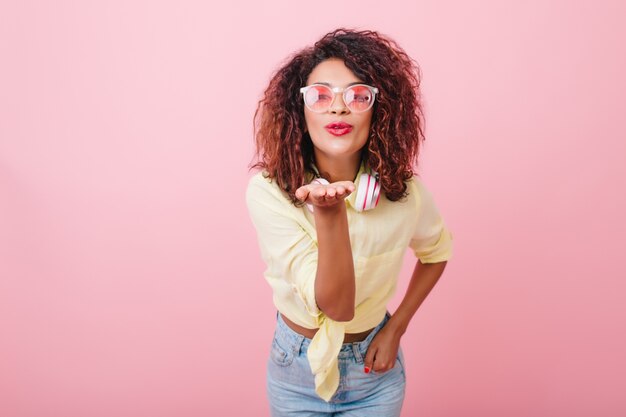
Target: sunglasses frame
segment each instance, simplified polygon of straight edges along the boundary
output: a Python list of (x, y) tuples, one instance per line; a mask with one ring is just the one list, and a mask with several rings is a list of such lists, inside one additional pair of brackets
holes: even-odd
[[(336, 93), (343, 92), (342, 97), (346, 106), (351, 112), (356, 113), (360, 113), (365, 112), (371, 109), (373, 105), (376, 100), (376, 96), (379, 92), (378, 88), (365, 84), (354, 84), (344, 88), (340, 87), (331, 87), (325, 84), (318, 83), (299, 88), (303, 98), (305, 106), (311, 111), (315, 113), (323, 113), (327, 111), (331, 108), (333, 104), (336, 97)], [(359, 87), (357, 86), (365, 87), (371, 91), (372, 95), (372, 99), (368, 108), (364, 110), (356, 111), (352, 110), (346, 103), (346, 99), (345, 95), (347, 90), (354, 87)], [(313, 110), (307, 103), (305, 97), (306, 92), (311, 88), (316, 86), (322, 86), (327, 88), (333, 93), (332, 99), (328, 108), (320, 111)]]

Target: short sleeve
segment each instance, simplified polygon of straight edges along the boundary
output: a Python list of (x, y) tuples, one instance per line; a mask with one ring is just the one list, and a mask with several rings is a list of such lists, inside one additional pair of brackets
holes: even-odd
[(250, 179), (246, 193), (246, 201), (250, 217), (257, 232), (257, 237), (262, 257), (267, 266), (265, 274), (269, 282), (273, 279), (284, 279), (290, 284), (302, 301), (308, 313), (312, 316), (318, 318), (322, 313), (316, 302), (314, 285), (317, 271), (318, 253), (317, 243), (298, 222), (290, 209), (291, 202), (275, 190), (261, 175), (258, 174)]
[(415, 194), (417, 199), (418, 215), (417, 224), (410, 241), (409, 246), (414, 252), (416, 257), (420, 259), (421, 263), (434, 263), (446, 261), (452, 257), (453, 237), (440, 213), (430, 192), (418, 177), (414, 177), (413, 181)]

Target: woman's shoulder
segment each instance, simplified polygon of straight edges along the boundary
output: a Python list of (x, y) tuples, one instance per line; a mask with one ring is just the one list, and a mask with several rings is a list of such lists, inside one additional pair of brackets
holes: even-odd
[(418, 193), (419, 186), (420, 186), (422, 181), (418, 174), (414, 173), (409, 179), (405, 180), (405, 185), (406, 183), (407, 187), (406, 191), (408, 195), (414, 194)]
[(248, 201), (257, 200), (272, 201), (278, 203), (284, 204), (288, 201), (284, 193), (278, 185), (276, 179), (270, 177), (267, 171), (263, 170), (256, 173), (249, 178), (246, 193), (246, 197)]
[(249, 179), (248, 184), (248, 188), (253, 187), (261, 187), (267, 189), (281, 190), (279, 185), (277, 179), (271, 176), (267, 170), (263, 169), (258, 171), (252, 175)]
[(277, 187), (274, 181), (265, 170), (261, 170), (252, 175), (248, 180), (247, 189), (246, 193), (257, 192), (262, 192), (260, 191), (268, 192)]
[(412, 176), (407, 180), (405, 181), (407, 184), (410, 183), (415, 184), (422, 181), (420, 176), (419, 174), (414, 172)]
[(411, 198), (419, 202), (431, 195), (430, 192), (423, 178), (418, 174), (414, 173), (412, 177), (405, 181), (407, 185), (407, 195)]

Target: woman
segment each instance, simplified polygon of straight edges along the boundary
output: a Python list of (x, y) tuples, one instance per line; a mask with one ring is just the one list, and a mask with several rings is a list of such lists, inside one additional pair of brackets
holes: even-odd
[[(394, 41), (376, 32), (339, 29), (329, 33), (313, 45), (298, 52), (274, 74), (254, 115), (258, 162), (252, 167), (263, 169), (250, 179), (246, 194), (249, 213), (256, 229), (262, 257), (267, 265), (264, 276), (272, 288), (278, 318), (267, 367), (267, 393), (273, 416), (399, 416), (404, 397), (406, 377), (400, 340), (414, 314), (439, 278), (452, 254), (452, 238), (427, 188), (414, 172), (423, 135), (423, 120), (419, 95), (419, 68)], [(394, 293), (407, 246), (413, 250), (418, 260), (404, 300), (392, 316), (385, 306)]]

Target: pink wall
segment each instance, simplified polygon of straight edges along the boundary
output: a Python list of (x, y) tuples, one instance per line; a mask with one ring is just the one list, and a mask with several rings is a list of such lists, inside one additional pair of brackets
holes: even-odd
[[(626, 354), (623, 252), (625, 246), (626, 130), (622, 122), (626, 92), (623, 18), (626, 8), (620, 1), (409, 1), (390, 3), (360, 0), (309, 4), (292, 1), (210, 5), (200, 1), (3, 2), (0, 7), (0, 413), (3, 417), (266, 416), (265, 365), (274, 324), (274, 308), (243, 197), (252, 153), (252, 117), (256, 103), (272, 72), (287, 55), (340, 25), (377, 29), (392, 36), (422, 65), (428, 141), (422, 156), (422, 172), (456, 238), (455, 257), (403, 337), (409, 383), (403, 416), (455, 417), (460, 416), (625, 416)], [(390, 309), (396, 309), (415, 262), (408, 253), (399, 292)]]

